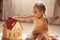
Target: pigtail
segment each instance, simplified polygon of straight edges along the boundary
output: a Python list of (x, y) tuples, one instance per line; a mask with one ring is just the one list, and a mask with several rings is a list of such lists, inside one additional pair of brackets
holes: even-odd
[(48, 24), (48, 19), (47, 19), (45, 14), (43, 15), (45, 19), (47, 22)]

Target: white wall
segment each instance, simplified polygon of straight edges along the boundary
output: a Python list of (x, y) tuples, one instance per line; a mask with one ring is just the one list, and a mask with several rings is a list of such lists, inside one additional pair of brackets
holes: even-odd
[(16, 10), (16, 14), (14, 15), (27, 15), (32, 14), (32, 9), (33, 1), (31, 0), (26, 0), (28, 1), (24, 0), (14, 0), (15, 2)]
[(12, 4), (11, 0), (3, 0), (3, 20), (8, 18), (9, 17), (13, 16), (15, 11), (14, 7), (16, 6), (12, 7)]
[(57, 20), (53, 20), (53, 24), (60, 24), (60, 8), (57, 4), (55, 6), (54, 17), (59, 16), (59, 18)]
[[(58, 0), (56, 0), (56, 1), (54, 9), (54, 13), (52, 18), (50, 18), (49, 23), (52, 24), (59, 24), (60, 26), (60, 8), (57, 3)], [(59, 18), (57, 19), (54, 18), (56, 17), (59, 16)]]
[[(6, 19), (11, 16), (12, 18), (12, 16), (16, 16), (19, 15), (17, 16), (24, 15), (29, 15), (34, 13), (32, 11), (33, 7), (33, 3), (38, 0), (4, 0), (4, 18)], [(53, 17), (54, 8), (55, 0), (40, 0), (38, 1), (43, 1), (46, 5), (47, 6), (47, 10), (46, 13), (47, 17)]]

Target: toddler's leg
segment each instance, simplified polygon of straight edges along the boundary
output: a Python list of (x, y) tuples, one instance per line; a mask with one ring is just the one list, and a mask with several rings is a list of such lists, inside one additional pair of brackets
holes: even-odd
[(34, 31), (33, 31), (31, 35), (27, 38), (24, 40), (35, 40), (37, 37), (39, 33), (38, 33)]
[(43, 34), (39, 34), (36, 40), (48, 40)]
[(43, 35), (39, 34), (36, 39), (37, 40), (42, 40), (43, 39)]

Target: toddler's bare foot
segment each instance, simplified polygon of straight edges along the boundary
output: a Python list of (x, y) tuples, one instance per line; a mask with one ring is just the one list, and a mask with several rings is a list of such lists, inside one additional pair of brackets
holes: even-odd
[(24, 40), (34, 40), (33, 36), (29, 36), (31, 37), (28, 37)]
[(55, 36), (51, 36), (51, 39), (54, 40), (58, 40), (58, 37)]
[(24, 39), (27, 40), (31, 40), (28, 38)]

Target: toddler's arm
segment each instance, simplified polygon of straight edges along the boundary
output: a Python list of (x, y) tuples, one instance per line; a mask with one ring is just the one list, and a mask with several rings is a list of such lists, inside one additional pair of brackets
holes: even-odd
[(46, 19), (45, 19), (43, 23), (45, 33), (46, 31), (47, 33), (49, 28), (48, 27), (48, 23)]
[(24, 21), (22, 20), (26, 20), (33, 19), (33, 15), (29, 15), (31, 16), (17, 16), (11, 17), (17, 20)]

